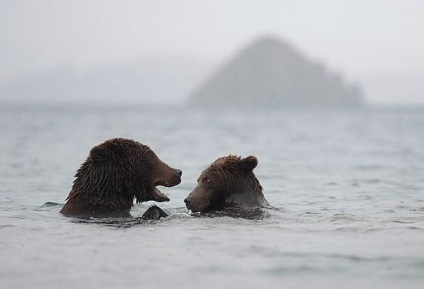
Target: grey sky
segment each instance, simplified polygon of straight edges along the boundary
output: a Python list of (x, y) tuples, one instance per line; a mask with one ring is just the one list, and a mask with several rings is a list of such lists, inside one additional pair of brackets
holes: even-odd
[[(205, 1), (193, 0), (164, 1), (160, 0), (145, 1), (79, 0), (27, 0), (0, 0), (0, 80), (9, 78), (23, 72), (65, 65), (80, 69), (157, 55), (178, 55), (192, 57), (205, 61), (221, 61), (227, 58), (239, 48), (262, 34), (276, 35), (288, 40), (312, 58), (325, 62), (334, 70), (343, 72), (349, 79), (363, 81), (372, 101), (384, 101), (384, 88), (388, 91), (388, 101), (408, 102), (417, 101), (424, 103), (424, 87), (424, 53), (424, 1), (415, 0), (366, 0), (320, 0), (294, 0), (290, 1), (276, 0), (261, 1), (247, 0), (240, 1), (224, 0)], [(396, 95), (403, 92), (403, 96), (396, 100)]]

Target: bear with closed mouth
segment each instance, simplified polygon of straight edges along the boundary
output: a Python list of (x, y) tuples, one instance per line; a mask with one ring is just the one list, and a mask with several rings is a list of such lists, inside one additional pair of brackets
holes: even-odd
[(133, 140), (120, 138), (115, 138), (106, 141), (92, 148), (86, 160), (77, 171), (74, 182), (66, 203), (60, 212), (65, 216), (80, 217), (131, 217), (130, 212), (135, 199), (137, 203), (152, 201), (160, 202), (169, 201), (168, 197), (156, 188), (156, 186), (174, 187), (181, 182), (182, 171), (171, 167), (165, 163), (147, 146)]
[(193, 212), (200, 212), (223, 211), (232, 208), (247, 210), (252, 210), (270, 206), (265, 198), (262, 187), (252, 170), (257, 166), (259, 160), (254, 156), (250, 156), (243, 158), (233, 155), (228, 156), (220, 157), (201, 173), (197, 181), (197, 185), (184, 201), (187, 208)]

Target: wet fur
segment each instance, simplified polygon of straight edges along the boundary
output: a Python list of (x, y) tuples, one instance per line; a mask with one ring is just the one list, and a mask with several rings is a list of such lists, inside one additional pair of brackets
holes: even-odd
[(150, 192), (154, 190), (156, 174), (163, 175), (161, 178), (165, 180), (169, 178), (170, 186), (178, 184), (181, 180), (174, 176), (177, 170), (171, 168), (157, 158), (151, 149), (147, 146), (132, 140), (118, 138), (109, 140), (93, 148), (85, 162), (80, 167), (75, 176), (75, 180), (64, 207), (62, 208), (61, 213), (67, 216), (88, 217), (131, 217), (130, 212), (132, 206), (135, 199), (138, 203), (151, 200)]
[(256, 157), (250, 156), (242, 159), (241, 157), (233, 155), (229, 155), (224, 157), (219, 158), (203, 171), (198, 179), (198, 184), (185, 200), (187, 208), (195, 212), (223, 211), (229, 208), (237, 208), (249, 210), (269, 206), (269, 205), (263, 194), (263, 189), (253, 172), (258, 162)]

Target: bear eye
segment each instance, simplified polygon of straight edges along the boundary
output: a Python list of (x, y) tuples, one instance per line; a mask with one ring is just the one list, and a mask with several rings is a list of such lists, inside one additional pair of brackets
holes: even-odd
[(210, 183), (210, 179), (206, 177), (205, 176), (202, 180), (203, 183)]

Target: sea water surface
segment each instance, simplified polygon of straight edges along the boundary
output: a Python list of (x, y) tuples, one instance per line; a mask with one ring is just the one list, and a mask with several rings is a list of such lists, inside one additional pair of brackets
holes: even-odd
[[(357, 111), (306, 110), (240, 111), (213, 111), (167, 107), (26, 106), (8, 105), (0, 108), (0, 288), (260, 288), (264, 286), (268, 288), (424, 288), (424, 111), (419, 109), (369, 108)], [(172, 200), (168, 203), (156, 203), (171, 216), (158, 221), (142, 221), (131, 219), (79, 220), (62, 216), (59, 212), (71, 188), (75, 173), (94, 145), (114, 137), (132, 138), (150, 146), (164, 162), (183, 171), (182, 183), (174, 188), (161, 188)], [(230, 153), (244, 156), (255, 155), (260, 160), (255, 172), (263, 187), (266, 197), (272, 206), (262, 218), (202, 217), (190, 214), (182, 201), (194, 187), (201, 171), (217, 158)], [(140, 216), (152, 203), (134, 205), (132, 216)]]

